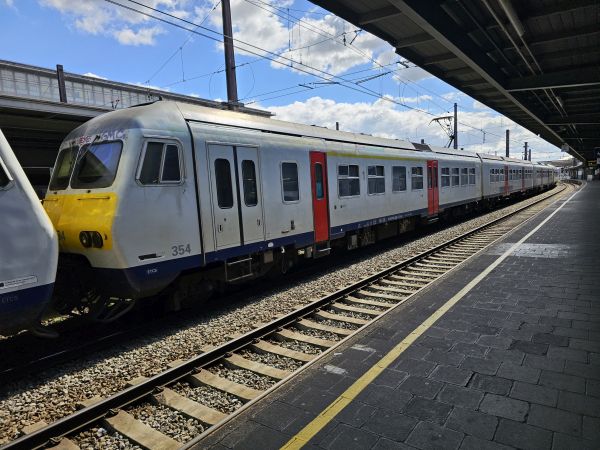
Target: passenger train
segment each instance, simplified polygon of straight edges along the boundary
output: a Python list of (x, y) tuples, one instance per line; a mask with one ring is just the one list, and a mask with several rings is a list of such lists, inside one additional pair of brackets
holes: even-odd
[(0, 132), (0, 334), (9, 334), (33, 326), (39, 334), (46, 334), (51, 332), (35, 327), (51, 298), (56, 272), (58, 256), (58, 243), (56, 233), (34, 190), (23, 171), (3, 133)]
[(161, 100), (151, 104), (110, 112), (87, 122), (70, 133), (61, 146), (44, 204), (58, 235), (61, 257), (57, 287), (58, 309), (66, 311), (74, 307), (93, 313), (99, 320), (111, 320), (128, 310), (135, 300), (167, 292), (171, 298), (203, 298), (220, 288), (274, 272), (285, 272), (300, 259), (326, 256), (334, 247), (356, 248), (415, 228), (419, 223), (555, 185), (555, 168), (525, 161), (467, 152), (292, 123), (247, 114)]

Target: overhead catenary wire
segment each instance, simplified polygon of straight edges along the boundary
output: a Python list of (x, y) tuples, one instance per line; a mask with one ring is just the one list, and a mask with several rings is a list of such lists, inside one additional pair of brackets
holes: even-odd
[[(236, 38), (232, 37), (233, 41), (237, 43), (239, 48), (245, 52), (281, 65), (288, 66), (290, 62), (296, 64), (295, 70), (329, 81), (336, 79), (340, 85), (365, 95), (396, 104), (405, 108), (432, 116), (436, 116), (428, 111), (408, 105), (406, 103), (395, 100), (393, 97), (379, 94), (379, 93), (338, 75), (333, 74), (321, 69), (311, 66), (306, 63), (297, 61), (282, 55)], [(222, 33), (153, 7), (144, 4), (135, 0), (127, 0), (129, 2), (166, 16), (172, 19), (180, 21), (195, 27), (195, 29), (190, 29), (178, 23), (159, 17), (153, 15), (146, 12), (126, 5), (113, 0), (104, 0), (112, 4), (146, 16), (217, 42), (222, 43), (223, 41), (219, 38), (224, 36)], [(484, 130), (472, 125), (459, 122), (459, 124), (483, 132)], [(199, 31), (200, 29), (218, 36), (218, 38)]]

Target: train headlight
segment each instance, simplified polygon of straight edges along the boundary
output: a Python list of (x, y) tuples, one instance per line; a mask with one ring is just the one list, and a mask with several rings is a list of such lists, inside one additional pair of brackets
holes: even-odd
[(103, 240), (102, 236), (99, 232), (95, 231), (91, 233), (92, 241), (93, 246), (96, 248), (102, 248), (103, 246)]
[(79, 235), (79, 239), (83, 247), (88, 248), (92, 247), (92, 238), (91, 233), (86, 231), (82, 231)]

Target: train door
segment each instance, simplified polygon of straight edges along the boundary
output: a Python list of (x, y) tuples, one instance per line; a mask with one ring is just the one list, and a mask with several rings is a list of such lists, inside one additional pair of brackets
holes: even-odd
[(438, 177), (438, 160), (428, 160), (427, 163), (428, 207), (428, 214), (433, 215), (438, 214), (439, 210), (439, 200)]
[(509, 167), (510, 166), (506, 165), (504, 167), (504, 194), (507, 195), (509, 194), (509, 182), (510, 184), (509, 175)]
[(264, 224), (261, 186), (258, 148), (237, 146), (235, 149), (235, 154), (237, 161), (237, 174), (240, 197), (240, 209), (242, 229), (241, 232), (244, 244), (251, 243), (264, 240)]
[(310, 151), (311, 171), (312, 198), (313, 204), (313, 219), (314, 223), (315, 243), (323, 242), (329, 240), (329, 219), (328, 206), (327, 183), (326, 154), (322, 152)]
[(213, 219), (215, 242), (216, 249), (235, 246), (241, 244), (240, 219), (238, 203), (238, 190), (236, 180), (236, 167), (233, 146), (210, 144), (208, 148), (208, 153)]

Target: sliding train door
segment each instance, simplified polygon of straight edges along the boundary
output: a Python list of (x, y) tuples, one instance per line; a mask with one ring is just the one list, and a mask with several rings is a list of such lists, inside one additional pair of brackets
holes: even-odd
[(243, 244), (258, 242), (264, 240), (264, 224), (262, 196), (260, 178), (259, 153), (257, 147), (251, 147), (235, 146), (235, 154), (237, 161), (237, 177), (239, 181), (240, 209)]
[(434, 215), (438, 214), (439, 210), (439, 199), (438, 176), (438, 160), (427, 160), (427, 177), (428, 199), (428, 215)]
[(208, 157), (210, 178), (212, 211), (215, 242), (215, 248), (218, 249), (236, 246), (241, 244), (241, 237), (237, 180), (234, 153), (234, 146), (211, 144), (208, 147)]
[(208, 156), (211, 181), (211, 197), (215, 243), (215, 249), (225, 248), (263, 241), (264, 237), (264, 222), (258, 151), (257, 147), (210, 144), (208, 148)]
[(315, 239), (315, 244), (329, 240), (329, 219), (328, 204), (327, 181), (326, 158), (326, 154), (322, 152), (310, 151), (311, 171), (312, 200), (313, 204), (313, 216)]

